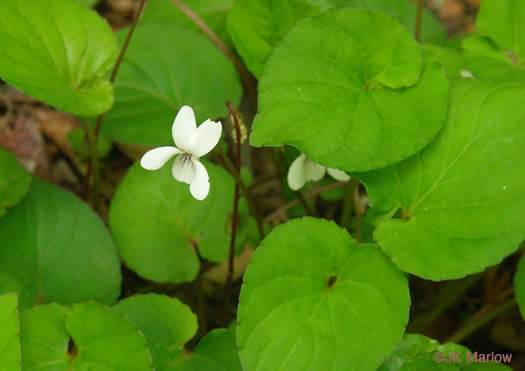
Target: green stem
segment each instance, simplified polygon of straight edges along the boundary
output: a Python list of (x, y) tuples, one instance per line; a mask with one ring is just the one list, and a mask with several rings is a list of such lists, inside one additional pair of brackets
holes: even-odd
[(346, 187), (344, 196), (343, 200), (343, 204), (341, 214), (340, 226), (343, 228), (347, 228), (349, 224), (352, 208), (353, 203), (353, 199), (354, 187), (357, 187), (356, 182), (350, 181)]
[(512, 298), (500, 304), (484, 315), (479, 317), (474, 321), (465, 325), (457, 331), (457, 332), (447, 339), (447, 342), (453, 342), (458, 343), (460, 342), (478, 329), (509, 309), (513, 308), (516, 304), (515, 300), (516, 299)]
[(478, 274), (472, 275), (458, 281), (456, 280), (447, 282), (440, 292), (439, 296), (436, 301), (437, 305), (431, 311), (420, 315), (410, 322), (407, 328), (407, 332), (416, 333), (421, 333), (437, 319), (443, 313), (453, 304), (457, 301), (459, 297), (482, 277), (482, 273)]
[(415, 32), (414, 36), (415, 40), (419, 42), (420, 40), (421, 32), (422, 16), (424, 4), (423, 5), (424, 0), (418, 0), (417, 4), (416, 21), (415, 28)]
[[(91, 133), (90, 129), (88, 134), (88, 144), (90, 152), (90, 156), (88, 162), (85, 187), (86, 189), (86, 199), (92, 201), (93, 208), (98, 211), (99, 207), (99, 168), (98, 159), (96, 151), (97, 143), (100, 132), (104, 114), (100, 114), (97, 118), (91, 145), (89, 144)], [(134, 32), (145, 4), (146, 0), (140, 0), (139, 6), (136, 12), (129, 31), (123, 46), (120, 52), (109, 79), (110, 83), (114, 83), (116, 77), (132, 36)], [(91, 188), (91, 179), (93, 173), (93, 183)]]

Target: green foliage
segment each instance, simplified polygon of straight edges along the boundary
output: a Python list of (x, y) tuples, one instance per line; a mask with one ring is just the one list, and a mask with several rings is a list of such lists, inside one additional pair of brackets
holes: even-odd
[(18, 302), (16, 293), (8, 293), (0, 296), (0, 364), (2, 371), (16, 371), (20, 369), (19, 367), (21, 354), (20, 353), (19, 328)]
[(153, 281), (177, 283), (191, 281), (196, 278), (199, 268), (199, 262), (194, 246), (198, 246), (199, 252), (203, 258), (217, 262), (223, 261), (228, 257), (229, 237), (229, 214), (233, 200), (234, 181), (224, 169), (210, 163), (205, 163), (210, 179), (210, 193), (204, 201), (198, 201), (192, 197), (186, 184), (175, 181), (171, 173), (171, 166), (167, 164), (160, 170), (152, 172), (142, 169), (137, 162), (130, 170), (119, 187), (111, 205), (109, 223), (121, 256), (128, 266), (140, 275)]
[[(89, 156), (89, 150), (87, 142), (86, 133), (84, 129), (79, 128), (71, 130), (68, 134), (68, 141), (75, 153), (77, 155), (82, 159), (87, 159)], [(96, 148), (98, 158), (103, 158), (107, 156), (112, 148), (112, 142), (103, 136), (99, 136)]]
[(3, 244), (0, 253), (0, 292), (18, 291), (20, 308), (26, 308), (32, 304), (54, 302), (66, 304), (88, 299), (93, 299), (109, 304), (114, 303), (120, 292), (120, 266), (114, 245), (110, 235), (99, 218), (82, 202), (73, 195), (41, 180), (34, 179), (29, 192), (20, 204), (10, 210), (8, 214), (0, 219), (0, 240)]
[[(119, 371), (137, 371), (154, 370), (151, 357), (143, 335), (132, 323), (117, 312), (106, 306), (95, 302), (77, 303), (68, 308), (55, 304), (39, 306), (28, 310), (21, 315), (21, 324), (22, 364), (23, 369), (54, 370), (58, 371), (75, 370), (85, 370), (89, 369)], [(74, 345), (74, 349), (67, 347), (70, 342)]]
[(13, 206), (21, 200), (29, 190), (31, 179), (31, 175), (22, 168), (13, 154), (0, 147), (0, 217), (6, 214), (7, 208)]
[(483, 0), (476, 22), (477, 33), (465, 39), (463, 43), (466, 63), (476, 78), (500, 81), (518, 81), (525, 82), (525, 37), (521, 26), (525, 17), (525, 3), (520, 0), (510, 0), (502, 2), (495, 0)]
[[(416, 6), (408, 0), (275, 0), (236, 0), (228, 16), (228, 28), (237, 49), (249, 69), (257, 78), (261, 77), (265, 65), (273, 49), (293, 26), (299, 21), (327, 10), (334, 7), (345, 7), (371, 9), (394, 16), (413, 34), (415, 28)], [(445, 39), (443, 28), (435, 18), (425, 11), (423, 15), (422, 34), (422, 40), (428, 42), (443, 43)]]
[(169, 371), (241, 371), (242, 369), (239, 359), (234, 336), (231, 332), (225, 329), (215, 329), (207, 334), (199, 343), (190, 357), (184, 359), (179, 363), (175, 363), (170, 367), (166, 369)]
[[(121, 142), (147, 145), (172, 143), (171, 134), (171, 126), (177, 112), (183, 104), (193, 106), (199, 124), (209, 118), (224, 116), (228, 112), (224, 102), (228, 100), (236, 104), (241, 97), (241, 89), (236, 72), (230, 61), (205, 37), (192, 31), (169, 25), (147, 24), (137, 27), (115, 82), (116, 98), (114, 107), (105, 117), (102, 133), (108, 137)], [(121, 45), (124, 41), (128, 30), (124, 29), (117, 34)]]
[(189, 308), (178, 300), (167, 296), (154, 294), (147, 295), (136, 295), (123, 300), (115, 305), (114, 309), (121, 313), (128, 319), (138, 327), (143, 334), (149, 347), (155, 369), (160, 370), (166, 370), (170, 364), (184, 357), (184, 352), (183, 345), (193, 337), (197, 330), (197, 317), (193, 314)]
[(404, 271), (435, 280), (459, 278), (482, 270), (491, 265), (497, 264), (503, 257), (513, 252), (525, 236), (525, 198), (522, 191), (525, 186), (525, 178), (520, 175), (525, 169), (525, 133), (523, 129), (525, 113), (525, 107), (520, 103), (525, 95), (525, 87), (514, 84), (491, 84), (464, 79), (453, 83), (451, 94), (448, 119), (443, 129), (433, 143), (412, 158), (395, 166), (378, 171), (359, 175), (365, 185), (375, 214), (394, 214), (398, 208), (402, 210), (402, 219), (380, 219), (374, 236), (384, 252)]
[(0, 12), (4, 21), (0, 23), (0, 77), (24, 92), (64, 111), (85, 116), (101, 114), (110, 109), (114, 100), (113, 87), (104, 75), (114, 64), (117, 53), (115, 39), (107, 23), (94, 12), (73, 0), (17, 0), (17, 1), (0, 1)]
[(361, 370), (371, 370), (377, 368), (386, 356), (392, 352), (403, 334), (408, 318), (409, 297), (407, 281), (403, 274), (373, 245), (357, 245), (347, 232), (334, 224), (320, 219), (304, 218), (292, 220), (274, 229), (252, 256), (251, 262), (244, 277), (238, 312), (237, 340), (241, 360), (245, 369), (272, 370), (277, 369), (318, 369), (341, 370), (351, 368)]
[(79, 3), (87, 7), (92, 7), (98, 3), (100, 1), (98, 0), (75, 0)]
[(395, 19), (376, 12), (354, 9), (343, 9), (328, 12), (300, 23), (290, 31), (270, 58), (259, 86), (259, 112), (255, 119), (250, 140), (253, 146), (290, 144), (306, 154), (309, 159), (328, 167), (351, 171), (364, 171), (397, 163), (418, 151), (433, 139), (445, 119), (448, 90), (448, 83), (438, 64), (432, 61), (422, 64), (420, 48), (407, 31)]
[[(232, 42), (226, 26), (226, 19), (234, 0), (185, 0), (184, 4), (192, 10), (195, 14), (201, 18), (226, 45), (231, 46)], [(149, 0), (147, 6), (144, 11), (141, 21), (142, 24), (152, 23), (157, 24), (171, 24), (179, 27), (186, 28), (201, 32), (197, 25), (191, 20), (169, 0)]]

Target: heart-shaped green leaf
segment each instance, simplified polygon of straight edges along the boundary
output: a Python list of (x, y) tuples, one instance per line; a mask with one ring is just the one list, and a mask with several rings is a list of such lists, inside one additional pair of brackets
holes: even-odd
[(434, 142), (417, 155), (395, 166), (377, 171), (359, 175), (364, 183), (371, 200), (372, 210), (376, 215), (394, 215), (399, 208), (401, 219), (379, 218), (374, 237), (381, 247), (402, 270), (433, 280), (453, 279), (484, 270), (488, 266), (496, 264), (504, 257), (514, 251), (525, 237), (525, 177), (520, 175), (525, 172), (525, 108), (521, 103), (525, 95), (525, 87), (511, 83), (497, 85), (463, 79), (453, 82), (447, 123)]
[(525, 82), (525, 28), (523, 24), (525, 17), (525, 3), (521, 0), (509, 0), (505, 1), (491, 0), (483, 0), (477, 16), (476, 24), (478, 33), (466, 38), (462, 44), (467, 65), (476, 78), (500, 81), (518, 81)]
[(0, 251), (0, 274), (9, 280), (9, 284), (2, 283), (2, 291), (18, 290), (20, 307), (25, 308), (35, 303), (56, 302), (66, 304), (88, 299), (93, 299), (110, 304), (114, 303), (120, 292), (120, 266), (115, 247), (109, 233), (97, 215), (86, 205), (73, 195), (41, 180), (34, 179), (29, 192), (22, 202), (10, 210), (8, 214), (0, 219), (0, 240), (2, 244)]
[(77, 370), (143, 371), (154, 369), (146, 342), (141, 332), (128, 320), (119, 313), (102, 304), (94, 302), (87, 302), (74, 305), (68, 308), (55, 304), (38, 306), (28, 310), (21, 315), (22, 369), (52, 370), (56, 371)]
[(4, 21), (0, 23), (0, 77), (20, 90), (64, 111), (79, 115), (89, 116), (104, 113), (113, 105), (113, 85), (103, 76), (113, 65), (117, 55), (115, 39), (108, 24), (93, 11), (73, 0), (17, 0), (17, 1), (0, 1), (0, 12)]
[(396, 163), (420, 150), (433, 139), (445, 119), (448, 93), (448, 83), (438, 64), (432, 60), (422, 65), (420, 48), (406, 29), (391, 17), (373, 11), (354, 9), (344, 9), (331, 11), (304, 21), (291, 30), (272, 54), (259, 87), (259, 112), (255, 119), (250, 141), (255, 146), (278, 146), (284, 144), (295, 146), (313, 161), (328, 167), (351, 171), (364, 171)]
[(215, 329), (202, 338), (193, 352), (186, 358), (174, 363), (165, 370), (169, 371), (241, 371), (242, 369), (240, 362), (234, 337), (231, 332), (225, 329)]
[(292, 220), (274, 229), (255, 252), (245, 274), (238, 311), (237, 341), (243, 366), (248, 370), (349, 370), (375, 370), (394, 349), (403, 334), (408, 318), (409, 299), (408, 286), (405, 276), (373, 245), (357, 245), (350, 235), (334, 223), (319, 219), (305, 218)]
[(424, 370), (487, 370), (502, 371), (511, 370), (506, 366), (501, 364), (493, 363), (474, 362), (473, 360), (481, 354), (472, 352), (464, 346), (453, 343), (448, 343), (441, 345), (438, 341), (419, 334), (406, 334), (398, 345), (395, 350), (377, 371), (384, 371), (411, 370), (415, 371)]
[(14, 155), (0, 147), (0, 217), (6, 213), (6, 209), (20, 201), (25, 195), (28, 192), (31, 180), (31, 175), (25, 171), (19, 163)]
[[(147, 24), (137, 27), (115, 81), (116, 99), (114, 107), (105, 117), (102, 131), (104, 135), (121, 142), (147, 145), (171, 143), (171, 126), (178, 110), (184, 105), (193, 106), (199, 124), (209, 118), (213, 119), (227, 114), (225, 102), (229, 100), (235, 105), (240, 101), (241, 89), (237, 74), (231, 62), (205, 37), (191, 30), (183, 29), (170, 25)], [(122, 30), (117, 34), (122, 45), (128, 30)]]
[[(394, 16), (413, 33), (415, 28), (416, 12), (416, 7), (414, 3), (408, 0), (272, 0), (236, 0), (228, 16), (228, 28), (237, 49), (249, 69), (256, 77), (260, 78), (264, 67), (273, 49), (290, 29), (300, 20), (320, 13), (332, 7), (346, 7), (371, 9)], [(424, 10), (422, 22), (422, 41), (441, 43), (445, 41), (445, 34), (441, 25), (430, 13)]]
[(20, 351), (19, 328), (18, 302), (16, 293), (8, 293), (0, 296), (0, 364), (2, 371), (16, 371), (20, 370), (20, 364), (21, 356)]
[(192, 312), (189, 307), (182, 303), (177, 299), (162, 295), (152, 294), (146, 295), (136, 295), (123, 300), (115, 305), (114, 309), (121, 313), (139, 328), (144, 335), (150, 350), (154, 366), (156, 370), (166, 370), (169, 364), (182, 357), (184, 352), (183, 345), (193, 337), (197, 330), (197, 318)]
[[(385, 13), (395, 17), (408, 29), (411, 34), (415, 34), (417, 15), (416, 17), (417, 7), (414, 1), (408, 0), (329, 0), (335, 5), (339, 7), (346, 7), (370, 9)], [(421, 28), (421, 41), (442, 44), (446, 42), (446, 35), (442, 23), (429, 12), (425, 9), (423, 9)]]
[(210, 177), (210, 192), (204, 201), (198, 201), (191, 196), (188, 185), (175, 180), (168, 165), (157, 171), (152, 172), (145, 170), (137, 162), (130, 170), (118, 188), (111, 205), (109, 223), (121, 257), (128, 266), (140, 275), (152, 281), (178, 283), (193, 280), (197, 275), (199, 268), (199, 260), (195, 250), (195, 246), (203, 258), (217, 262), (223, 261), (228, 257), (230, 234), (230, 225), (229, 216), (233, 203), (234, 181), (225, 170), (211, 163), (204, 162)]
[(79, 3), (87, 7), (92, 7), (100, 0), (75, 0)]
[[(188, 7), (204, 21), (225, 44), (231, 46), (232, 42), (226, 26), (227, 15), (232, 6), (233, 0), (192, 0), (183, 2)], [(199, 27), (187, 16), (170, 0), (149, 0), (141, 19), (142, 24), (152, 23), (157, 24), (169, 24), (191, 29), (201, 31)]]
[(525, 320), (525, 257), (522, 257), (520, 260), (517, 271), (515, 275), (515, 292), (516, 300), (518, 304), (520, 311)]

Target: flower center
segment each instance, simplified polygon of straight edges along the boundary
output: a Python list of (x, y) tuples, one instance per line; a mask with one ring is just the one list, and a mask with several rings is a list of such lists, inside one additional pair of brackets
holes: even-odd
[(185, 167), (188, 163), (192, 168), (194, 165), (192, 161), (192, 155), (186, 152), (180, 155), (180, 162), (182, 167)]

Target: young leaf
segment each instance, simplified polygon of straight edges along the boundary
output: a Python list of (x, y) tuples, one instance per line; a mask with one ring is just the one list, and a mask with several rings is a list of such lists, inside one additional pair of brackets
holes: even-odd
[(183, 357), (184, 350), (183, 345), (193, 337), (197, 330), (197, 318), (188, 307), (177, 299), (162, 295), (154, 294), (136, 295), (125, 299), (116, 304), (113, 308), (124, 315), (128, 319), (137, 326), (144, 335), (151, 352), (152, 359), (156, 370), (166, 370), (169, 364)]
[(46, 366), (53, 365), (52, 371), (67, 371), (71, 370), (72, 359), (68, 353), (68, 345), (70, 337), (65, 325), (66, 308), (57, 304), (49, 304), (34, 307), (21, 313), (20, 318), (20, 337), (22, 352), (22, 370), (46, 370)]
[(126, 265), (143, 277), (154, 281), (177, 283), (191, 281), (196, 277), (199, 267), (199, 260), (195, 251), (195, 245), (203, 258), (217, 262), (223, 261), (227, 258), (230, 235), (229, 230), (229, 215), (233, 202), (234, 181), (225, 170), (211, 163), (205, 163), (210, 179), (210, 192), (204, 201), (198, 201), (192, 197), (186, 184), (176, 181), (171, 174), (171, 166), (167, 165), (155, 172), (149, 172), (136, 163), (130, 170), (118, 188), (111, 205), (109, 223), (120, 254)]
[[(183, 3), (202, 19), (227, 46), (231, 46), (232, 42), (226, 26), (227, 15), (232, 6), (233, 0), (187, 0)], [(169, 24), (184, 28), (188, 28), (197, 31), (201, 32), (197, 25), (191, 20), (170, 0), (149, 0), (142, 17), (141, 24), (153, 23), (156, 24)]]
[(41, 180), (35, 178), (26, 197), (4, 217), (0, 219), (0, 240), (2, 244), (0, 251), (0, 273), (12, 282), (1, 290), (17, 289), (19, 295), (20, 307), (25, 308), (35, 303), (56, 302), (66, 304), (88, 299), (93, 299), (110, 304), (114, 303), (120, 292), (120, 267), (115, 247), (109, 233), (97, 215), (86, 205), (73, 195)]
[(202, 338), (192, 354), (188, 357), (178, 362), (174, 362), (170, 367), (166, 368), (166, 371), (242, 371), (235, 340), (235, 338), (231, 332), (225, 329), (215, 329)]
[(418, 151), (432, 140), (445, 120), (448, 92), (448, 82), (437, 63), (429, 60), (423, 65), (419, 46), (405, 28), (391, 17), (373, 11), (354, 9), (344, 9), (331, 11), (304, 21), (291, 30), (272, 54), (259, 87), (259, 112), (255, 119), (250, 141), (255, 146), (276, 146), (287, 144), (295, 146), (311, 160), (327, 167), (350, 171), (364, 171), (397, 163)]
[[(408, 29), (411, 34), (414, 34), (416, 26), (416, 18), (417, 6), (414, 1), (408, 0), (329, 0), (339, 7), (343, 7), (362, 8), (374, 10), (394, 16)], [(446, 39), (446, 34), (442, 24), (431, 13), (424, 9), (422, 14), (421, 35), (421, 41), (425, 42), (441, 44), (445, 43)]]
[(495, 84), (463, 79), (453, 82), (447, 122), (435, 141), (418, 154), (395, 166), (377, 171), (358, 175), (365, 185), (375, 214), (393, 215), (397, 209), (401, 209), (402, 219), (379, 219), (374, 237), (384, 251), (403, 270), (431, 280), (455, 279), (483, 270), (514, 251), (525, 237), (525, 177), (520, 176), (525, 170), (525, 108), (521, 103), (525, 96), (525, 87), (513, 83)]
[(476, 23), (478, 33), (466, 38), (463, 43), (466, 63), (476, 78), (500, 81), (525, 81), (525, 36), (523, 24), (525, 17), (525, 3), (521, 0), (509, 0), (505, 1), (491, 0), (482, 0)]
[(20, 351), (19, 328), (19, 322), (17, 296), (16, 293), (8, 293), (0, 296), (0, 364), (3, 371), (16, 371), (20, 370), (20, 364), (21, 356)]
[[(260, 78), (264, 67), (273, 49), (281, 40), (284, 36), (298, 21), (325, 11), (330, 8), (335, 7), (365, 8), (374, 10), (394, 16), (413, 34), (415, 28), (416, 12), (416, 7), (414, 3), (408, 0), (272, 0), (236, 0), (228, 16), (228, 27), (236, 48), (249, 69), (256, 77)], [(422, 22), (422, 32), (421, 39), (426, 42), (443, 43), (445, 39), (445, 34), (442, 25), (428, 12), (424, 10)]]
[(31, 175), (25, 171), (19, 163), (14, 155), (0, 147), (0, 217), (6, 213), (7, 208), (13, 206), (21, 200), (29, 190), (31, 179)]
[(24, 370), (29, 369), (47, 370), (52, 364), (52, 370), (57, 371), (94, 369), (99, 370), (126, 371), (134, 371), (153, 370), (151, 357), (143, 335), (134, 325), (119, 313), (102, 304), (94, 302), (84, 302), (72, 306), (68, 308), (55, 304), (37, 306), (22, 313), (21, 322), (22, 364)]
[[(189, 30), (181, 29), (171, 25), (148, 24), (137, 27), (120, 69), (115, 83), (116, 99), (114, 107), (105, 117), (102, 133), (108, 137), (121, 142), (149, 145), (160, 145), (172, 142), (171, 135), (171, 126), (178, 110), (184, 105), (191, 105), (197, 114), (197, 122), (226, 115), (227, 109), (224, 102), (228, 100), (236, 104), (240, 100), (241, 89), (237, 74), (231, 62), (206, 37)], [(120, 30), (117, 35), (122, 45), (128, 30)]]
[(300, 20), (319, 13), (332, 6), (327, 0), (325, 4), (316, 4), (316, 0), (236, 0), (228, 16), (228, 29), (238, 52), (242, 57), (248, 68), (258, 79), (261, 75), (262, 71), (274, 47), (291, 28)]
[(154, 370), (150, 353), (143, 334), (128, 320), (119, 313), (104, 305), (94, 302), (87, 302), (72, 305), (67, 311), (66, 326), (78, 350), (78, 354), (74, 361), (75, 369), (84, 370), (91, 365), (96, 364), (109, 370), (122, 371), (131, 371)]
[(525, 319), (525, 256), (520, 259), (520, 260), (514, 281), (515, 283), (515, 294), (518, 305), (523, 318)]
[(104, 113), (113, 105), (113, 85), (103, 76), (114, 64), (117, 54), (115, 39), (108, 24), (93, 11), (73, 0), (18, 0), (16, 1), (0, 1), (0, 12), (3, 20), (0, 25), (0, 77), (20, 90), (61, 110), (78, 115), (88, 116)]
[(255, 252), (245, 274), (238, 311), (237, 341), (242, 364), (245, 369), (272, 370), (341, 370), (345, 369), (368, 370), (376, 369), (393, 350), (403, 334), (408, 318), (409, 298), (408, 285), (405, 276), (373, 244), (357, 245), (348, 233), (333, 223), (320, 219), (305, 218), (292, 220), (274, 229)]

